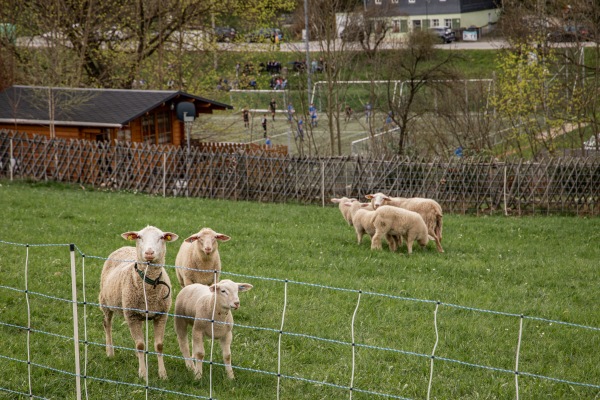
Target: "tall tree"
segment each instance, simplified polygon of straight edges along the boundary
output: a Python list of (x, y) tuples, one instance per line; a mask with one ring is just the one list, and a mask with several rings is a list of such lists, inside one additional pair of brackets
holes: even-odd
[(600, 4), (595, 1), (580, 0), (551, 2), (522, 2), (515, 0), (504, 0), (504, 14), (500, 26), (509, 44), (508, 48), (501, 54), (501, 68), (496, 102), (499, 108), (511, 122), (518, 121), (512, 129), (512, 142), (518, 154), (524, 155), (524, 144), (535, 156), (542, 151), (554, 152), (554, 141), (557, 136), (576, 130), (579, 142), (573, 145), (584, 149), (584, 142), (589, 134), (585, 129), (591, 129), (594, 135), (598, 135), (599, 129), (598, 121), (599, 61), (600, 48), (597, 42), (587, 42), (597, 37)]
[[(49, 43), (45, 45), (54, 49), (61, 47), (78, 67), (76, 74), (81, 85), (92, 86), (130, 88), (139, 76), (144, 61), (157, 56), (159, 70), (163, 70), (162, 57), (181, 37), (181, 33), (191, 27), (205, 31), (211, 31), (210, 15), (241, 15), (252, 16), (257, 23), (268, 21), (278, 12), (289, 8), (294, 3), (290, 0), (251, 0), (244, 2), (229, 0), (222, 1), (210, 0), (191, 0), (183, 2), (178, 0), (136, 0), (129, 2), (113, 0), (35, 0), (18, 3), (13, 0), (0, 0), (0, 18), (5, 19), (5, 15), (16, 15), (15, 22), (18, 26), (27, 26), (30, 33), (40, 35)], [(30, 49), (14, 46), (9, 48), (16, 58), (25, 60)], [(13, 10), (20, 8), (18, 14)]]

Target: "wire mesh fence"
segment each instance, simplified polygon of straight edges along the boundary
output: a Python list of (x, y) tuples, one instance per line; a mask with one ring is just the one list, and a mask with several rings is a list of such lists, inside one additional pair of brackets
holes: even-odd
[[(519, 399), (522, 390), (527, 398), (545, 397), (541, 393), (558, 393), (559, 386), (579, 395), (598, 393), (596, 353), (588, 350), (597, 343), (600, 328), (516, 313), (477, 308), (430, 299), (423, 299), (261, 276), (251, 276), (222, 271), (227, 278), (262, 283), (266, 304), (249, 305), (253, 321), (243, 320), (233, 323), (237, 333), (233, 348), (233, 368), (248, 380), (261, 383), (266, 398), (289, 398), (290, 388), (331, 398), (433, 398), (440, 394), (440, 381), (449, 380), (476, 388), (476, 392), (499, 391), (509, 398)], [(0, 294), (11, 311), (0, 313), (0, 330), (8, 334), (0, 351), (5, 377), (0, 385), (0, 393), (11, 397), (54, 398), (56, 391), (63, 397), (93, 399), (112, 392), (146, 397), (219, 399), (228, 397), (222, 383), (212, 371), (225, 369), (211, 346), (204, 361), (208, 373), (202, 386), (189, 391), (167, 381), (158, 382), (147, 375), (155, 375), (155, 365), (142, 381), (137, 378), (134, 348), (125, 326), (115, 327), (115, 349), (124, 355), (123, 361), (106, 361), (99, 304), (93, 300), (97, 290), (98, 265), (107, 258), (84, 254), (75, 244), (24, 244), (0, 241), (3, 254), (18, 253), (19, 261), (3, 271), (23, 278), (17, 285), (0, 285)], [(70, 273), (53, 280), (52, 286), (40, 278), (40, 266), (49, 256), (61, 258), (70, 266)], [(556, 346), (566, 344), (570, 353), (569, 365), (540, 361), (552, 358)], [(319, 327), (332, 321), (329, 316), (340, 314), (346, 317), (336, 320), (336, 336), (324, 337)], [(183, 366), (185, 360), (180, 355), (164, 351), (171, 370), (175, 362)], [(488, 343), (475, 354), (464, 349), (473, 340)], [(312, 306), (302, 302), (303, 296), (317, 297), (322, 301)], [(146, 364), (150, 364), (158, 353), (146, 351)], [(146, 319), (145, 349), (151, 349)], [(404, 395), (409, 384), (416, 397)], [(539, 324), (549, 337), (539, 337)], [(170, 271), (178, 266), (163, 265)], [(522, 343), (528, 346), (522, 354)]]
[(519, 159), (504, 161), (481, 157), (453, 157), (418, 160), (398, 156), (388, 159), (377, 159), (358, 156), (313, 158), (284, 155), (259, 149), (250, 152), (243, 148), (232, 151), (229, 147), (193, 147), (189, 150), (181, 147), (147, 145), (136, 143), (51, 139), (41, 136), (30, 137), (24, 134), (2, 131), (0, 135), (0, 177), (69, 182), (111, 190), (122, 190), (169, 196), (183, 196), (271, 202), (294, 202), (326, 205), (330, 198), (344, 196), (362, 199), (369, 193), (381, 192), (398, 197), (425, 197), (435, 199), (448, 213), (554, 214), (598, 215), (600, 192), (600, 157), (564, 157), (533, 161)]

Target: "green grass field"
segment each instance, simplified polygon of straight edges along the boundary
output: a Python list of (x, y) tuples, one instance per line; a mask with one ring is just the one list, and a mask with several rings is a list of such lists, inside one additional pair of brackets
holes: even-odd
[[(397, 253), (371, 251), (368, 237), (358, 246), (354, 233), (333, 204), (327, 207), (156, 197), (133, 193), (104, 192), (59, 184), (1, 181), (0, 286), (0, 363), (2, 370), (0, 398), (20, 398), (19, 393), (29, 393), (29, 366), (34, 397), (74, 400), (75, 390), (70, 265), (68, 246), (34, 246), (73, 243), (77, 245), (78, 301), (92, 303), (78, 308), (81, 341), (86, 327), (88, 345), (82, 344), (82, 366), (89, 398), (144, 398), (146, 381), (137, 378), (137, 361), (129, 332), (121, 317), (114, 322), (115, 359), (105, 357), (101, 310), (96, 306), (103, 259), (116, 248), (129, 244), (119, 236), (122, 232), (141, 229), (149, 224), (178, 233), (181, 239), (168, 246), (167, 263), (175, 297), (180, 289), (172, 268), (181, 240), (206, 225), (233, 238), (220, 246), (224, 277), (255, 285), (252, 291), (240, 294), (241, 308), (236, 311), (232, 352), (236, 380), (228, 381), (222, 365), (213, 366), (211, 389), (208, 364), (203, 379), (196, 382), (181, 358), (170, 316), (164, 340), (168, 381), (158, 380), (155, 356), (149, 355), (149, 387), (149, 399), (176, 399), (189, 397), (225, 399), (277, 399), (277, 365), (281, 361), (281, 399), (348, 399), (353, 376), (353, 399), (396, 398), (425, 399), (429, 384), (431, 355), (439, 333), (430, 396), (439, 399), (515, 399), (515, 368), (521, 313), (524, 317), (519, 358), (519, 395), (525, 399), (592, 399), (600, 397), (600, 313), (597, 305), (600, 276), (597, 270), (600, 257), (598, 219), (567, 217), (483, 217), (444, 215), (444, 254), (437, 253), (433, 243), (407, 257), (405, 246)], [(214, 361), (221, 363), (220, 346), (214, 345)], [(31, 334), (20, 328), (28, 325), (28, 307), (31, 311)], [(284, 306), (285, 312), (280, 354), (278, 349)], [(29, 340), (32, 366), (26, 365)], [(356, 342), (353, 367), (352, 328)], [(30, 292), (28, 304), (24, 291), (26, 281)], [(80, 253), (85, 254), (85, 270)], [(210, 353), (210, 341), (204, 347)]]

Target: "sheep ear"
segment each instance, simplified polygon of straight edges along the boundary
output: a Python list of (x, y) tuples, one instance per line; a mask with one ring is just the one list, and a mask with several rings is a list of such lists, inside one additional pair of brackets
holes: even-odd
[(365, 208), (371, 206), (371, 204), (369, 203), (361, 203), (361, 208)]
[(163, 239), (168, 242), (174, 241), (178, 239), (180, 237), (176, 234), (171, 232), (165, 232), (163, 236)]
[(216, 233), (218, 234), (214, 237), (218, 240), (223, 241), (227, 241), (231, 239), (230, 236), (224, 234)]
[(340, 203), (341, 201), (341, 199), (335, 198), (331, 198), (331, 202), (336, 203)]
[(193, 235), (185, 239), (185, 242), (192, 243), (199, 239), (199, 237), (195, 235)]
[(213, 284), (209, 286), (209, 290), (214, 293), (219, 288), (218, 284)]
[(352, 203), (350, 202), (346, 202), (345, 201), (344, 206), (348, 207), (352, 206)]
[(135, 240), (139, 238), (139, 236), (137, 232), (129, 231), (131, 232), (122, 233), (121, 236), (122, 237), (126, 240)]
[(238, 290), (239, 292), (243, 292), (251, 290), (253, 287), (254, 286), (248, 283), (239, 283), (238, 286)]
[(365, 196), (365, 198), (370, 199), (371, 199), (375, 196), (373, 194), (369, 194)]

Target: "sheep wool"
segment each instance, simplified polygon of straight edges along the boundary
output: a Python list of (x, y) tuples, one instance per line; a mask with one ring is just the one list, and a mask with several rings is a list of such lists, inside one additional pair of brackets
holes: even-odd
[(374, 211), (375, 217), (373, 222), (376, 231), (372, 238), (371, 249), (381, 249), (381, 239), (384, 235), (387, 237), (391, 235), (400, 237), (406, 241), (408, 254), (412, 254), (412, 246), (415, 239), (422, 247), (426, 246), (429, 240), (429, 236), (426, 224), (420, 214), (402, 208), (391, 206), (380, 206)]
[[(376, 231), (374, 223), (376, 215), (370, 203), (362, 203), (356, 200), (352, 200), (343, 204), (350, 210), (350, 214), (352, 218), (352, 224), (355, 229), (358, 244), (361, 244), (363, 235), (366, 233), (372, 238)], [(385, 236), (391, 251), (395, 251), (398, 245), (401, 244), (401, 239), (399, 236), (390, 234)]]
[(146, 374), (144, 335), (142, 326), (146, 318), (153, 321), (154, 329), (154, 347), (158, 357), (158, 374), (161, 379), (166, 379), (167, 375), (163, 359), (163, 342), (168, 313), (172, 303), (170, 279), (163, 266), (166, 254), (166, 243), (177, 240), (179, 235), (171, 232), (164, 232), (154, 226), (149, 226), (139, 231), (132, 231), (121, 234), (124, 240), (136, 240), (136, 247), (122, 247), (110, 254), (102, 269), (100, 286), (99, 303), (104, 316), (103, 323), (105, 332), (107, 357), (115, 356), (112, 337), (112, 320), (115, 313), (123, 315), (135, 344), (139, 365), (138, 373), (141, 378), (145, 378)]
[[(179, 292), (175, 304), (175, 310), (174, 323), (180, 349), (185, 360), (186, 366), (195, 373), (195, 378), (199, 380), (202, 376), (202, 365), (204, 358), (204, 345), (203, 341), (205, 334), (208, 338), (219, 339), (223, 358), (228, 378), (234, 379), (234, 374), (231, 363), (231, 351), (233, 320), (232, 312), (240, 307), (238, 293), (251, 290), (253, 286), (248, 283), (236, 283), (227, 279), (210, 286), (199, 284), (192, 284), (185, 287)], [(190, 356), (187, 332), (189, 325), (193, 325), (192, 332), (192, 352), (193, 360)]]
[(383, 205), (394, 206), (416, 212), (421, 215), (428, 229), (428, 232), (435, 242), (438, 252), (444, 252), (441, 245), (443, 221), (443, 214), (441, 206), (433, 199), (415, 197), (414, 198), (391, 197), (382, 193), (368, 194), (366, 198), (371, 200), (374, 210)]
[(346, 197), (343, 197), (339, 198), (331, 198), (331, 202), (334, 203), (338, 204), (338, 207), (343, 217), (349, 225), (352, 225), (352, 214), (351, 216), (350, 208), (345, 205), (346, 202), (349, 202), (357, 199), (351, 199)]
[(175, 261), (177, 278), (182, 288), (193, 283), (200, 283), (205, 285), (209, 285), (219, 281), (221, 266), (221, 261), (219, 251), (219, 241), (224, 242), (230, 240), (230, 237), (224, 234), (218, 233), (211, 229), (206, 227), (185, 239), (181, 245)]

